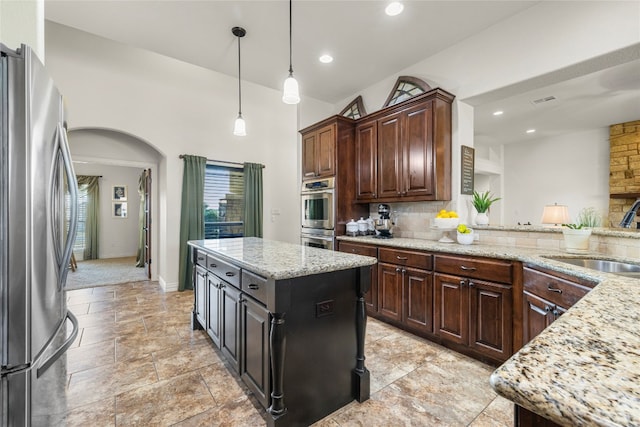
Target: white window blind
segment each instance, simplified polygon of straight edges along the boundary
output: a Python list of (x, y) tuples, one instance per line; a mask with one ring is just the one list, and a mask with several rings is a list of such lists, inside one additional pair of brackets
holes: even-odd
[(243, 185), (243, 168), (228, 167), (209, 163), (206, 167), (204, 189), (204, 199), (205, 211), (204, 215), (205, 229), (205, 239), (238, 237), (242, 237), (244, 227), (243, 220), (244, 208)]
[[(76, 238), (74, 243), (73, 250), (76, 260), (82, 260), (85, 246), (85, 230), (86, 220), (87, 194), (86, 187), (80, 186), (78, 189), (78, 222)], [(70, 208), (70, 196), (68, 192), (65, 197), (66, 205), (66, 213), (67, 227), (68, 227)]]

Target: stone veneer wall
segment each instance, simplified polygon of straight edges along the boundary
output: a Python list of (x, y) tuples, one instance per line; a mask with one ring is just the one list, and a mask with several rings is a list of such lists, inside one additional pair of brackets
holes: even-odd
[[(640, 194), (640, 120), (624, 123), (610, 126), (610, 194), (623, 193), (636, 193)], [(625, 212), (630, 209), (636, 198), (633, 197), (629, 198), (610, 198), (609, 205), (609, 217), (610, 225), (614, 226), (620, 223)]]

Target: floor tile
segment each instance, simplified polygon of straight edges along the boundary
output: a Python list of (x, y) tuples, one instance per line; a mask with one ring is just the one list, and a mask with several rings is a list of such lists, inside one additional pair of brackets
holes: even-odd
[(222, 364), (222, 360), (214, 353), (213, 345), (205, 341), (201, 341), (190, 345), (178, 346), (160, 350), (153, 353), (153, 357), (159, 379), (162, 380), (207, 366), (215, 363)]
[(115, 340), (104, 341), (94, 344), (71, 348), (66, 352), (67, 358), (67, 373), (70, 374), (88, 369), (94, 368), (105, 365), (113, 364), (115, 360)]

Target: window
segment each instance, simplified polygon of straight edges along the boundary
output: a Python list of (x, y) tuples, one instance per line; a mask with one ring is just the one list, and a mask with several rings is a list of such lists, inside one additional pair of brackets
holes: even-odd
[(341, 111), (340, 115), (356, 120), (366, 115), (366, 112), (363, 103), (362, 96), (359, 96), (351, 102), (347, 107)]
[[(78, 221), (76, 238), (74, 243), (73, 250), (76, 260), (83, 260), (85, 245), (85, 229), (86, 221), (87, 193), (86, 186), (80, 186), (78, 189)], [(70, 208), (70, 196), (67, 191), (65, 199), (66, 205), (65, 210), (67, 218), (67, 227), (68, 227)]]
[(400, 103), (408, 99), (426, 92), (432, 88), (425, 82), (419, 78), (407, 76), (400, 76), (397, 80), (392, 91), (386, 101), (383, 107), (392, 106)]
[(224, 166), (208, 163), (206, 167), (204, 189), (204, 202), (205, 208), (204, 217), (205, 239), (211, 239), (237, 237), (242, 237), (244, 228), (243, 217), (244, 217), (243, 168)]

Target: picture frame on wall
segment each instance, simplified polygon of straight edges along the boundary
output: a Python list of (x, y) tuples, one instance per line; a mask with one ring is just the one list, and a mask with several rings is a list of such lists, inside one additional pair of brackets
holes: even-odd
[(116, 202), (112, 203), (112, 216), (115, 218), (127, 218), (127, 202)]
[(127, 201), (127, 186), (125, 185), (114, 185), (112, 188), (112, 200), (117, 201), (123, 201), (121, 202)]

